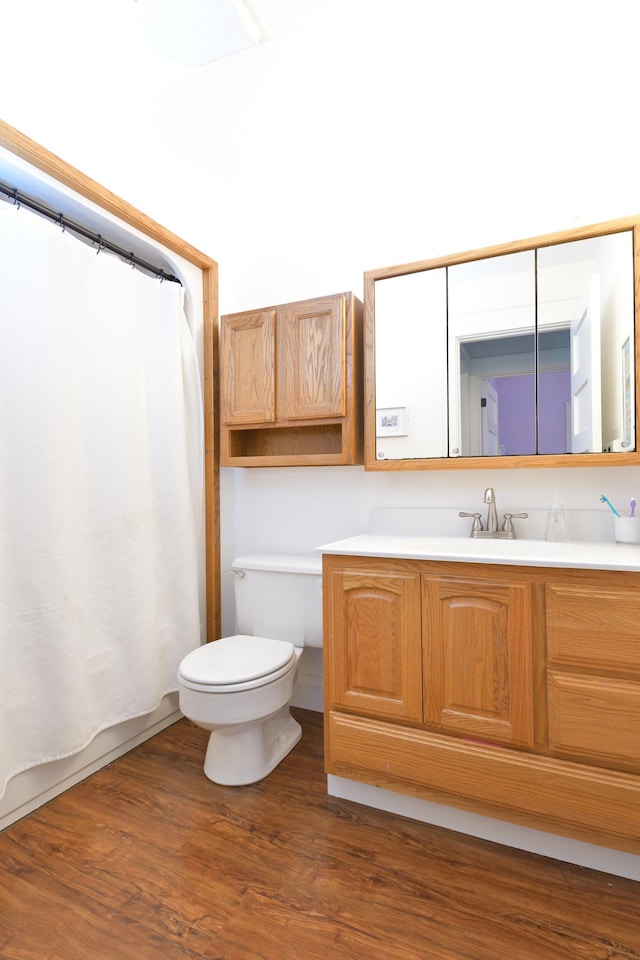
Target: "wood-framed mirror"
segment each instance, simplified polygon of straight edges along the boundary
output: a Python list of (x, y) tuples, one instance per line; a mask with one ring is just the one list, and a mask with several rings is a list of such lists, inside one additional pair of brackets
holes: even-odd
[(638, 367), (640, 217), (631, 217), (440, 258), (367, 271), (364, 276), (365, 338), (365, 468), (371, 470), (402, 470), (627, 465), (640, 463), (635, 415), (639, 406)]

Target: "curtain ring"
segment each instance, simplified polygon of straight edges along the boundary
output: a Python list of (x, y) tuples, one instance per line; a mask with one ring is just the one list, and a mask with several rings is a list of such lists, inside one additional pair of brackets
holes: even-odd
[(14, 205), (16, 209), (20, 209), (21, 204), (19, 199), (17, 187), (16, 189), (14, 186), (13, 191), (12, 198)]
[(57, 221), (56, 221), (61, 228), (63, 234), (65, 232), (66, 226), (62, 212), (60, 212)]

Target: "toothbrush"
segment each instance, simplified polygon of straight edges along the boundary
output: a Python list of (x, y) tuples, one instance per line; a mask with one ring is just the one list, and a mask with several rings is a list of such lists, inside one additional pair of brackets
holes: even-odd
[(621, 516), (605, 495), (600, 495), (600, 501), (607, 504), (610, 509), (616, 518)]
[(635, 518), (636, 499), (632, 497), (630, 501), (630, 518)]

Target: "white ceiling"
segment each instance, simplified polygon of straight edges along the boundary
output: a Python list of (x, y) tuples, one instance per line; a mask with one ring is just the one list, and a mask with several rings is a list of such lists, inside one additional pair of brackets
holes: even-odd
[(267, 40), (267, 35), (249, 0), (132, 0), (134, 19), (140, 35), (158, 57), (179, 61), (189, 68), (198, 67), (210, 62), (233, 54)]

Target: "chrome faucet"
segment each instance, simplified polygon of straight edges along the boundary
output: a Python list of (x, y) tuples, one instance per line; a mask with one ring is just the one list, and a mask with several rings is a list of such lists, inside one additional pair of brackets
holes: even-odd
[(469, 513), (460, 511), (459, 517), (472, 517), (473, 521), (470, 536), (474, 538), (516, 539), (517, 535), (512, 520), (514, 518), (528, 518), (528, 513), (505, 513), (502, 528), (498, 530), (498, 519), (494, 489), (490, 487), (485, 490), (484, 501), (488, 506), (486, 524), (486, 529), (483, 528), (480, 512)]
[(484, 503), (488, 504), (486, 527), (487, 532), (492, 533), (496, 533), (498, 530), (498, 519), (495, 498), (495, 494), (493, 488), (490, 487), (485, 490), (484, 497)]

